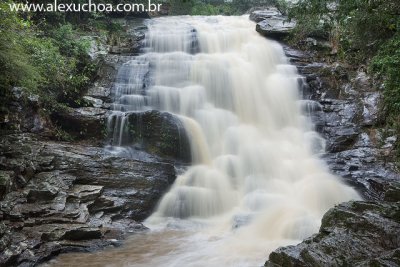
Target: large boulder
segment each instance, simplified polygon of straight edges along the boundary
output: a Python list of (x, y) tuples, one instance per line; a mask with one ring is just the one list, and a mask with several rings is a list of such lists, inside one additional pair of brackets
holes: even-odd
[[(122, 131), (124, 131), (118, 135), (119, 140), (113, 140), (114, 144), (118, 143), (123, 146), (131, 146), (136, 148), (161, 157), (165, 159), (177, 160), (183, 162), (190, 162), (191, 158), (190, 145), (188, 136), (182, 122), (175, 116), (170, 113), (153, 110), (152, 111), (140, 112), (131, 112), (124, 115), (115, 116), (111, 121), (111, 125), (115, 125), (116, 120), (121, 120), (121, 116), (125, 116), (125, 124)], [(121, 131), (118, 126), (116, 130)]]
[(304, 241), (298, 245), (280, 248), (270, 254), (269, 259), (264, 266), (270, 267), (281, 266), (285, 267), (338, 266), (398, 266), (400, 262), (400, 209), (399, 202), (349, 202), (336, 207), (327, 212), (323, 218), (321, 227), (319, 233)]
[(264, 36), (268, 38), (281, 41), (282, 40), (289, 35), (290, 31), (295, 27), (295, 23), (293, 22), (289, 22), (283, 17), (278, 17), (271, 19), (267, 19), (257, 23), (256, 30), (258, 32)]
[(265, 9), (252, 11), (250, 15), (250, 19), (257, 22), (256, 31), (268, 38), (280, 41), (287, 37), (290, 32), (297, 24), (293, 21), (289, 21), (287, 16), (282, 15), (282, 14), (278, 9), (274, 7), (270, 7)]
[(108, 112), (108, 110), (100, 108), (90, 107), (83, 107), (81, 108), (65, 108), (64, 110), (57, 112), (52, 115), (53, 119), (62, 129), (73, 137), (79, 139), (83, 139), (94, 138), (102, 140), (105, 136), (106, 132), (106, 123)]

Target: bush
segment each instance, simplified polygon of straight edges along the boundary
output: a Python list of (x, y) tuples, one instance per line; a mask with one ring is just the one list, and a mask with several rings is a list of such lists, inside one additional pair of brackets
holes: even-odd
[(289, 9), (289, 17), (296, 19), (298, 23), (296, 34), (301, 34), (301, 37), (321, 32), (325, 35), (344, 53), (354, 53), (360, 51), (364, 58), (356, 57), (361, 60), (366, 60), (378, 50), (381, 44), (392, 37), (398, 29), (399, 25), (399, 18), (400, 2), (397, 0), (352, 0), (336, 2), (329, 0), (300, 0)]
[(60, 26), (61, 27), (56, 28), (51, 31), (49, 36), (53, 39), (55, 44), (59, 47), (60, 53), (68, 57), (74, 57), (81, 58), (85, 56), (87, 51), (90, 47), (90, 43), (83, 41), (79, 40), (79, 36), (73, 29), (72, 25), (69, 23), (65, 24)]
[(27, 38), (26, 36), (29, 31), (29, 22), (20, 19), (16, 14), (9, 11), (8, 6), (8, 1), (0, 3), (0, 66), (1, 70), (0, 75), (0, 82), (1, 96), (5, 97), (10, 87), (19, 85), (29, 87), (36, 88), (38, 80), (38, 72), (36, 66), (29, 63), (29, 53), (25, 50), (24, 43)]
[[(28, 51), (30, 55), (29, 59), (31, 64), (36, 66), (37, 74), (37, 80), (39, 83), (36, 88), (29, 88), (49, 101), (53, 100), (73, 106), (76, 105), (83, 92), (84, 88), (90, 80), (87, 76), (91, 74), (84, 70), (87, 64), (79, 61), (79, 57), (69, 57), (61, 54), (59, 45), (57, 47), (57, 41), (49, 38), (30, 38), (25, 40), (24, 48)], [(71, 46), (70, 48), (67, 40), (66, 44), (70, 50), (65, 52), (70, 55), (71, 51), (77, 51), (81, 47)], [(85, 67), (81, 69), (77, 66), (84, 63)], [(76, 56), (82, 56), (80, 53)]]
[(8, 1), (0, 4), (0, 64), (2, 71), (0, 75), (0, 83), (2, 103), (3, 112), (12, 86), (21, 86), (36, 94), (40, 95), (50, 110), (59, 107), (58, 103), (76, 106), (80, 104), (80, 100), (94, 73), (94, 67), (87, 53), (90, 43), (81, 39), (78, 31), (74, 30), (72, 25), (68, 23), (59, 26), (54, 24), (51, 29), (45, 26), (48, 32), (44, 34), (31, 20), (22, 18), (16, 13), (8, 10)]
[(216, 5), (200, 3), (196, 3), (193, 7), (191, 13), (193, 15), (201, 15), (205, 16), (214, 15), (234, 15), (238, 14), (236, 9), (231, 6), (233, 5), (227, 4)]

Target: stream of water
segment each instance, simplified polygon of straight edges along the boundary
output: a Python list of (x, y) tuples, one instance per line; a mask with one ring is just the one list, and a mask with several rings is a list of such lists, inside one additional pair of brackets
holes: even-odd
[[(123, 66), (123, 82), (116, 89), (116, 100), (113, 117), (115, 146), (121, 143), (121, 131), (117, 130), (124, 127), (124, 112), (154, 109), (174, 113), (182, 122), (190, 139), (193, 163), (183, 174), (179, 175), (172, 187), (162, 198), (157, 209), (144, 223), (152, 231), (131, 237), (122, 248), (93, 253), (79, 255), (79, 266), (219, 266), (262, 266), (271, 251), (282, 245), (295, 244), (318, 231), (323, 214), (330, 208), (341, 202), (359, 198), (356, 192), (330, 173), (326, 165), (318, 156), (324, 151), (324, 141), (313, 129), (313, 125), (303, 110), (305, 102), (301, 100), (298, 74), (295, 67), (289, 64), (280, 45), (258, 35), (254, 24), (245, 17), (188, 17), (159, 18), (147, 21), (148, 31), (145, 42), (145, 52)], [(58, 259), (57, 266), (69, 266), (77, 259), (75, 254), (66, 254)], [(143, 90), (143, 79), (151, 79), (151, 86)]]

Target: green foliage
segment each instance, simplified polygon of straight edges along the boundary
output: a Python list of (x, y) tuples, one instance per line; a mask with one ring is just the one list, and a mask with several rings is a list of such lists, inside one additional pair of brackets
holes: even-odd
[(169, 0), (170, 8), (170, 15), (187, 15), (191, 14), (194, 3), (194, 0)]
[[(83, 51), (77, 52), (82, 48), (82, 44), (72, 45), (66, 39), (66, 45), (69, 49), (65, 51), (66, 54), (77, 53), (74, 57), (69, 57), (61, 54), (56, 40), (48, 38), (30, 38), (25, 41), (25, 48), (30, 54), (30, 60), (32, 65), (35, 65), (38, 73), (37, 78), (41, 84), (36, 88), (29, 88), (31, 89), (35, 89), (35, 93), (39, 94), (49, 100), (54, 99), (54, 100), (74, 106), (83, 92), (83, 89), (90, 80), (88, 76), (91, 74), (87, 69), (89, 63), (83, 61), (86, 61)], [(81, 60), (78, 56), (85, 58)], [(79, 67), (83, 64), (83, 68)]]
[[(8, 5), (12, 1), (7, 1), (0, 4), (0, 66), (2, 70), (0, 74), (0, 83), (2, 106), (2, 111), (5, 112), (5, 104), (13, 86), (21, 86), (36, 94), (40, 95), (48, 109), (53, 110), (59, 107), (58, 103), (74, 106), (79, 105), (80, 100), (93, 75), (95, 69), (87, 53), (90, 46), (90, 42), (79, 37), (79, 32), (69, 23), (48, 26), (42, 19), (34, 21), (27, 16), (22, 17), (21, 14), (9, 11)], [(39, 24), (44, 28), (46, 34), (43, 32)]]
[(400, 129), (400, 33), (398, 33), (384, 45), (383, 45), (378, 53), (373, 59), (370, 67), (372, 71), (378, 74), (384, 81), (384, 97), (385, 107), (386, 111), (389, 116), (389, 121)]
[(70, 57), (81, 57), (86, 54), (87, 51), (90, 46), (90, 43), (84, 41), (80, 41), (76, 33), (75, 33), (71, 24), (68, 23), (52, 30), (50, 34), (51, 37), (54, 41), (55, 45), (59, 47), (60, 52), (64, 55)]
[(205, 16), (210, 15), (235, 15), (238, 11), (232, 7), (233, 6), (228, 4), (214, 5), (210, 4), (206, 4), (199, 2), (193, 6), (191, 13), (193, 15), (201, 15)]
[(329, 37), (333, 45), (347, 53), (359, 51), (366, 56), (360, 60), (366, 60), (369, 55), (375, 53), (382, 43), (393, 36), (400, 26), (400, 2), (397, 0), (350, 0), (342, 1), (320, 0), (300, 0), (289, 8), (289, 17), (295, 19), (298, 23), (296, 33), (300, 38), (306, 36), (324, 36)]
[(237, 13), (243, 14), (243, 13), (248, 11), (249, 9), (260, 6), (265, 6), (274, 5), (278, 2), (275, 0), (232, 0), (232, 2), (230, 2), (231, 6), (237, 10)]
[(8, 1), (0, 3), (0, 66), (1, 70), (0, 75), (0, 82), (1, 96), (6, 97), (9, 87), (18, 85), (31, 87), (35, 88), (37, 85), (37, 71), (35, 67), (29, 63), (29, 55), (23, 45), (26, 39), (26, 35), (29, 30), (29, 22), (20, 19), (16, 14), (9, 11), (8, 6)]

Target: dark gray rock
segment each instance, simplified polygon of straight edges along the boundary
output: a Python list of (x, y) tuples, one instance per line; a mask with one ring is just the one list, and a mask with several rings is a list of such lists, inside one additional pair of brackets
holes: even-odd
[(267, 19), (269, 19), (277, 17), (282, 16), (281, 12), (275, 7), (266, 7), (268, 8), (257, 10), (255, 10), (251, 12), (249, 17), (250, 19), (251, 20), (257, 23)]
[(93, 138), (102, 140), (105, 136), (107, 115), (108, 111), (104, 109), (100, 108), (90, 107), (84, 107), (80, 108), (69, 108), (59, 112), (53, 114), (53, 120), (65, 131), (71, 135), (75, 138), (80, 139), (88, 139)]
[[(138, 112), (131, 112), (126, 114), (126, 121), (122, 135), (117, 134), (119, 139), (122, 136), (122, 140), (111, 140), (114, 144), (118, 145), (118, 143), (123, 146), (131, 146), (137, 149), (143, 150), (153, 155), (157, 155), (165, 159), (169, 159), (184, 162), (191, 162), (191, 157), (190, 144), (187, 134), (181, 121), (170, 113), (153, 110), (154, 111)], [(113, 125), (115, 124), (118, 117), (114, 117), (114, 119), (110, 121), (111, 129), (114, 129)], [(110, 131), (110, 139), (115, 134)]]
[(354, 126), (339, 126), (335, 127), (332, 127), (324, 130), (327, 132), (328, 142), (327, 150), (330, 152), (338, 152), (346, 150), (350, 148), (356, 141), (359, 134), (359, 132), (358, 127)]
[(48, 187), (41, 189), (35, 189), (29, 190), (27, 197), (27, 201), (31, 203), (34, 202), (38, 201), (42, 201), (51, 200), (55, 198), (58, 192), (57, 188), (49, 186)]
[(7, 191), (0, 203), (0, 266), (32, 266), (64, 252), (91, 251), (107, 246), (117, 246), (128, 234), (147, 229), (139, 222), (151, 214), (159, 199), (170, 186), (176, 177), (174, 167), (169, 164), (154, 162), (144, 162), (122, 158), (118, 158), (105, 154), (103, 148), (85, 145), (50, 142), (37, 140), (33, 135), (5, 135), (0, 142), (0, 166), (8, 176), (6, 180), (13, 184), (18, 174), (27, 181), (24, 185), (14, 185)]
[(102, 193), (104, 188), (103, 186), (85, 185), (74, 185), (74, 186), (69, 194), (70, 199), (71, 198), (76, 198), (81, 200), (79, 201), (86, 202), (96, 200)]
[(5, 109), (0, 112), (0, 133), (7, 134), (25, 132), (32, 132), (47, 136), (51, 127), (51, 123), (49, 121), (39, 110), (41, 103), (39, 96), (33, 94), (26, 89), (21, 87), (14, 87), (11, 91), (11, 98), (7, 101), (11, 101), (7, 105)]
[(98, 228), (88, 228), (80, 227), (79, 229), (75, 229), (67, 231), (62, 237), (62, 239), (72, 240), (77, 241), (85, 240), (98, 239), (102, 237), (103, 235), (100, 229)]
[(282, 18), (267, 19), (257, 23), (256, 30), (258, 32), (264, 36), (271, 39), (278, 40), (282, 40), (289, 35), (290, 31), (295, 27), (295, 23), (293, 22), (289, 22), (286, 18), (282, 17)]
[(363, 111), (362, 115), (363, 119), (362, 124), (364, 126), (372, 126), (376, 124), (377, 124), (378, 120), (380, 101), (381, 96), (380, 92), (373, 92), (371, 93), (366, 93), (363, 99), (362, 98), (363, 106)]
[(252, 11), (250, 15), (250, 19), (257, 22), (256, 31), (268, 38), (278, 40), (282, 40), (287, 37), (290, 32), (297, 24), (293, 21), (289, 21), (287, 16), (282, 15), (282, 14), (278, 9), (274, 7), (270, 7), (265, 9)]
[[(103, 104), (103, 101), (105, 102), (111, 102), (111, 87), (107, 88), (99, 86), (94, 86), (89, 89), (87, 93), (87, 97), (90, 97), (92, 101), (95, 101), (95, 104)], [(102, 101), (102, 102), (99, 102), (98, 100)]]
[(317, 266), (398, 266), (400, 262), (400, 208), (397, 202), (349, 202), (333, 208), (324, 215), (319, 233), (304, 241), (300, 245), (281, 248), (270, 254), (269, 260), (264, 266), (296, 266), (300, 267)]

